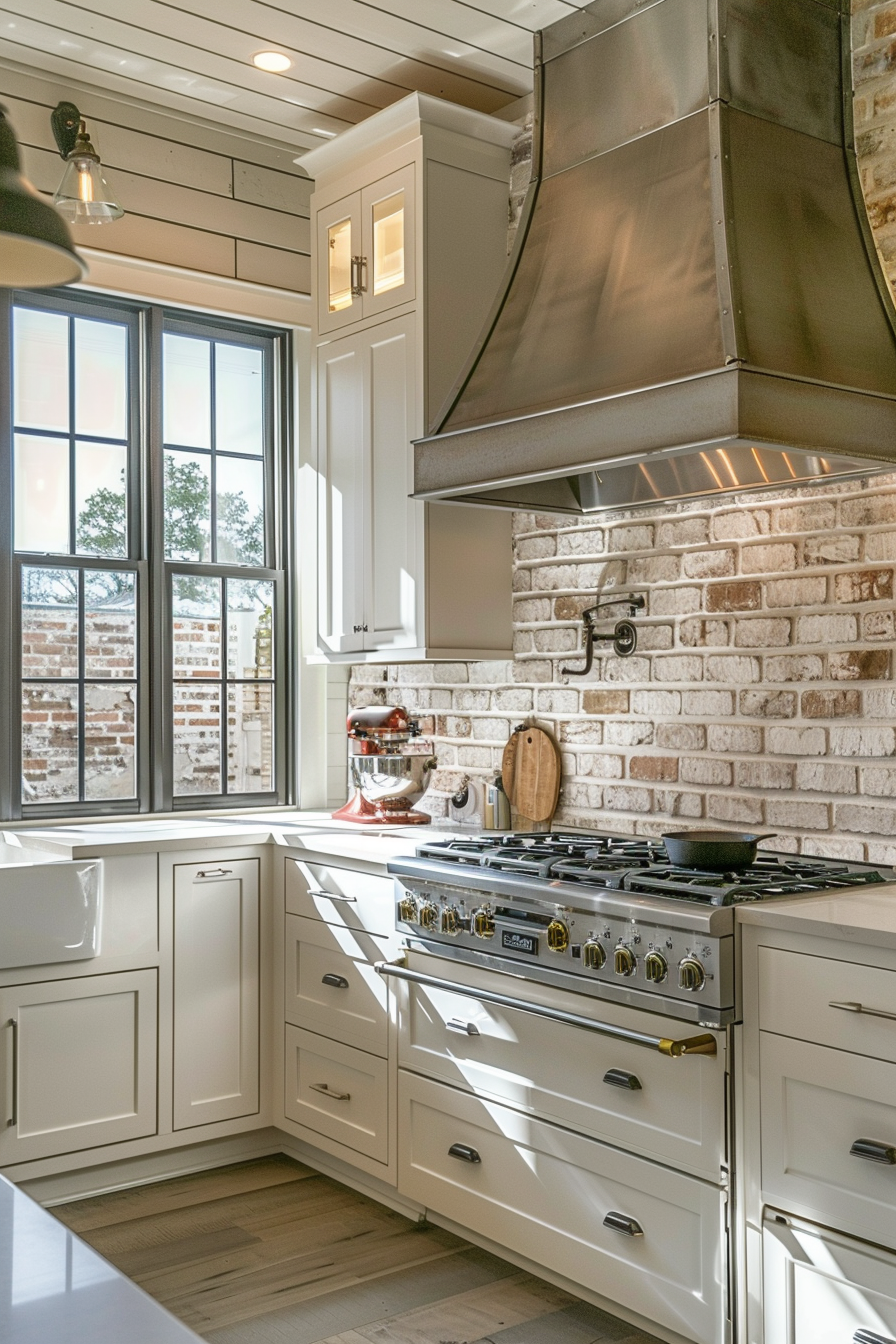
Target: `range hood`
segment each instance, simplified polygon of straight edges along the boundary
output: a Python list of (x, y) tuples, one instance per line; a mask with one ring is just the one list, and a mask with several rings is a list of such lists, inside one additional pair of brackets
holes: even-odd
[(534, 173), (504, 286), (479, 343), (432, 433), (415, 444), (415, 497), (574, 513), (781, 484), (817, 481), (896, 468), (896, 344), (892, 298), (878, 262), (859, 188), (852, 129), (848, 0), (597, 0), (536, 36)]

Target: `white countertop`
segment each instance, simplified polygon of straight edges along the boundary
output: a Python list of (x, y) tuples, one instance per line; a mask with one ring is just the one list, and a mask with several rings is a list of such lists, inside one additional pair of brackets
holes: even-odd
[(0, 1339), (6, 1344), (197, 1344), (201, 1338), (182, 1324), (29, 1197), (0, 1176)]
[(811, 896), (738, 907), (737, 916), (741, 923), (821, 936), (836, 940), (885, 947), (896, 948), (896, 883), (871, 888), (854, 890), (824, 896)]

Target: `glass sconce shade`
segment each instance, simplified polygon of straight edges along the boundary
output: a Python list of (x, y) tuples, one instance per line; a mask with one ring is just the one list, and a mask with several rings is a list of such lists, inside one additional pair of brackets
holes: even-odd
[(53, 200), (59, 214), (71, 222), (94, 224), (108, 222), (119, 218), (125, 213), (111, 191), (103, 175), (100, 160), (86, 133), (85, 124), (82, 120), (74, 147), (66, 157), (66, 168)]
[(87, 268), (76, 252), (68, 229), (58, 214), (21, 174), (18, 146), (4, 110), (0, 108), (0, 286), (15, 288), (35, 288), (65, 284), (81, 280), (86, 276)]

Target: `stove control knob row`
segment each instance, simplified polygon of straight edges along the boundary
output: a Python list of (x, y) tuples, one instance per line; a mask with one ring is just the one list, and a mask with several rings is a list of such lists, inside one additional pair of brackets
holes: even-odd
[(461, 930), (462, 926), (462, 916), (456, 905), (443, 907), (441, 914), (440, 928), (441, 932), (455, 937)]
[(420, 906), (418, 913), (417, 920), (418, 924), (425, 930), (430, 931), (434, 931), (437, 927), (439, 916), (439, 910), (438, 906), (431, 902), (423, 902)]
[(668, 976), (668, 964), (665, 957), (659, 951), (652, 950), (647, 953), (644, 962), (645, 976), (648, 982), (656, 984), (662, 983)]
[(495, 920), (494, 915), (490, 908), (486, 905), (475, 911), (472, 917), (472, 930), (475, 935), (484, 939), (491, 939), (495, 933)]
[(703, 988), (706, 978), (705, 970), (700, 960), (689, 954), (679, 964), (679, 987), (693, 993)]
[(635, 973), (637, 964), (634, 953), (627, 947), (619, 944), (614, 950), (614, 968), (617, 975), (629, 977)]
[(569, 945), (569, 930), (566, 924), (556, 919), (551, 921), (546, 930), (546, 939), (548, 947), (553, 952), (562, 953), (566, 951)]
[(604, 947), (598, 942), (594, 940), (589, 940), (583, 945), (582, 952), (582, 958), (584, 966), (589, 969), (600, 970), (606, 962), (606, 953)]

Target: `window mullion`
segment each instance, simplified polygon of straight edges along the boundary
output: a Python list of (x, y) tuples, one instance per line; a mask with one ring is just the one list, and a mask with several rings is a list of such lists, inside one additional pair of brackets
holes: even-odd
[(164, 470), (162, 404), (163, 337), (164, 317), (162, 309), (154, 306), (147, 315), (144, 348), (144, 369), (146, 382), (145, 479), (144, 496), (148, 505), (144, 526), (148, 559), (148, 620), (149, 638), (146, 670), (149, 676), (150, 794), (150, 806), (153, 811), (170, 811), (173, 794), (173, 775), (171, 759), (173, 742), (172, 721), (173, 702), (171, 632), (171, 588), (169, 568), (164, 559)]

